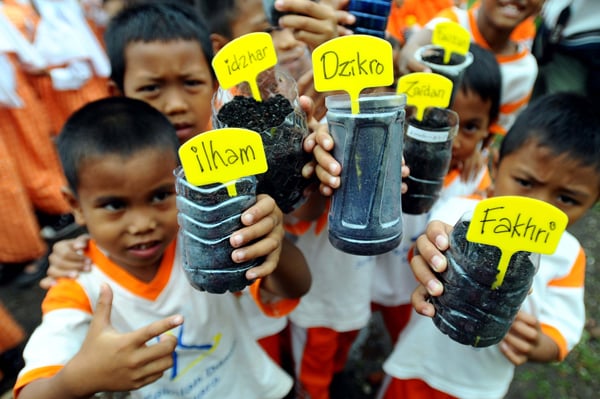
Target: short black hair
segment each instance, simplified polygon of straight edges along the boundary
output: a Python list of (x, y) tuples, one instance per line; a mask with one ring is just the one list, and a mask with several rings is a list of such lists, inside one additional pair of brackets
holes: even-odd
[(490, 101), (491, 104), (489, 118), (490, 124), (494, 122), (498, 118), (500, 107), (500, 102), (502, 87), (502, 79), (499, 65), (495, 56), (492, 52), (472, 42), (469, 49), (474, 58), (473, 62), (465, 70), (459, 88), (464, 93), (471, 91), (475, 93), (484, 101)]
[(583, 167), (594, 167), (600, 178), (600, 114), (588, 98), (579, 94), (567, 92), (562, 92), (545, 95), (534, 100), (520, 113), (502, 141), (499, 153), (500, 161), (526, 144), (529, 140), (534, 140), (538, 145), (548, 148), (556, 155), (564, 154), (573, 159), (579, 161)]
[(76, 194), (79, 183), (78, 177), (80, 168), (83, 162), (91, 158), (107, 155), (117, 155), (126, 157), (143, 150), (153, 148), (160, 148), (166, 151), (172, 150), (177, 159), (178, 149), (180, 144), (174, 127), (164, 115), (144, 101), (125, 97), (110, 97), (88, 103), (73, 113), (67, 120), (57, 138), (57, 147), (65, 176), (71, 190)]
[(131, 42), (165, 42), (177, 40), (190, 40), (198, 42), (207, 60), (211, 73), (214, 78), (214, 72), (211, 65), (213, 56), (212, 46), (208, 29), (205, 21), (194, 7), (182, 1), (136, 1), (119, 12), (111, 19), (104, 34), (104, 39), (107, 53), (111, 66), (111, 78), (122, 92), (123, 92), (125, 68), (125, 49)]
[(231, 26), (233, 22), (239, 15), (237, 0), (195, 0), (196, 6), (208, 22), (210, 33), (218, 34), (228, 39), (233, 39)]

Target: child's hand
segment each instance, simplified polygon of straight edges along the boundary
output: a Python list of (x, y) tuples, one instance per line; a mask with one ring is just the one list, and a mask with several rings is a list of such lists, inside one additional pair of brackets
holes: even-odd
[(422, 28), (412, 34), (401, 50), (398, 63), (398, 70), (401, 76), (414, 72), (432, 72), (430, 68), (415, 59), (415, 54), (418, 49), (424, 45), (431, 44), (432, 30), (426, 28)]
[(432, 304), (426, 300), (431, 296), (440, 296), (443, 292), (443, 286), (439, 280), (435, 276), (434, 271), (439, 273), (445, 270), (447, 266), (447, 261), (442, 252), (448, 249), (448, 238), (453, 228), (453, 226), (434, 220), (428, 224), (427, 228), (425, 233), (418, 237), (416, 242), (415, 255), (410, 262), (411, 268), (417, 280), (421, 285), (412, 293), (412, 302), (413, 306), (418, 313), (426, 316), (433, 317), (435, 310)]
[(243, 225), (247, 226), (233, 233), (230, 239), (230, 243), (235, 249), (232, 253), (232, 260), (239, 263), (265, 256), (265, 260), (261, 265), (251, 269), (246, 272), (246, 278), (250, 280), (271, 274), (278, 264), (284, 235), (283, 222), (283, 215), (280, 209), (276, 204), (272, 197), (265, 194), (258, 195), (256, 204), (245, 211), (241, 216)]
[[(344, 22), (350, 18), (347, 12), (337, 12), (333, 7), (328, 4), (306, 0), (276, 0), (274, 5), (277, 10), (287, 14), (279, 19), (279, 27), (291, 29), (296, 39), (305, 43), (311, 51), (323, 43), (338, 36), (338, 20)], [(351, 33), (346, 29), (340, 32)]]
[(317, 129), (308, 136), (303, 143), (305, 151), (314, 153), (314, 161), (306, 164), (301, 172), (305, 178), (309, 178), (315, 174), (321, 183), (319, 189), (324, 196), (328, 196), (332, 195), (334, 190), (338, 188), (340, 184), (341, 165), (335, 159), (331, 154), (334, 146), (333, 139), (329, 133), (327, 124), (320, 124)]
[(533, 351), (539, 346), (542, 335), (538, 321), (533, 315), (519, 311), (510, 329), (499, 345), (501, 352), (505, 355), (508, 360), (516, 366), (526, 363), (530, 358)]
[[(81, 348), (61, 373), (71, 392), (81, 397), (102, 391), (127, 391), (137, 389), (153, 382), (160, 378), (165, 371), (173, 366), (172, 355), (177, 343), (175, 335), (163, 334), (183, 323), (183, 317), (178, 314), (155, 322), (130, 333), (120, 333), (114, 330), (110, 322), (112, 303), (112, 289), (105, 283), (101, 288), (99, 299), (85, 340)], [(148, 346), (146, 342), (158, 338), (157, 342)]]
[(91, 260), (84, 256), (83, 251), (87, 246), (89, 235), (84, 234), (74, 239), (69, 239), (56, 242), (53, 246), (48, 259), (49, 263), (49, 267), (47, 271), (47, 277), (41, 280), (39, 284), (41, 288), (48, 289), (56, 283), (56, 279), (62, 277), (73, 278), (77, 278), (79, 272), (86, 272), (90, 270)]

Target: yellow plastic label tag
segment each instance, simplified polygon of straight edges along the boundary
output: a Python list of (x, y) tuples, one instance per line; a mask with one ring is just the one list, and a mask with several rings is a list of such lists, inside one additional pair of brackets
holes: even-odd
[(387, 41), (377, 37), (359, 34), (339, 37), (325, 42), (315, 49), (312, 54), (312, 59), (315, 90), (320, 91), (330, 91), (343, 90), (349, 94), (351, 101), (351, 110), (353, 114), (360, 113), (358, 99), (361, 92), (365, 88), (389, 86), (394, 82), (392, 45)]
[(443, 63), (448, 65), (452, 53), (457, 53), (461, 55), (465, 55), (468, 52), (471, 39), (470, 33), (458, 23), (450, 21), (437, 23), (434, 28), (432, 38), (432, 44), (438, 45), (445, 49)]
[(566, 214), (559, 209), (545, 202), (527, 197), (511, 196), (500, 196), (481, 201), (476, 207), (466, 235), (468, 241), (496, 246), (501, 249), (501, 258), (498, 265), (498, 274), (491, 289), (496, 289), (502, 285), (510, 259), (515, 252), (522, 251), (544, 254), (552, 254), (555, 250), (563, 233), (567, 226), (568, 218)]
[(258, 101), (262, 101), (261, 95), (257, 83), (257, 76), (262, 72), (276, 65), (277, 63), (277, 57), (274, 45), (271, 36), (265, 32), (258, 32), (244, 35), (229, 42), (219, 51), (213, 57), (212, 65), (220, 85), (226, 89), (246, 81), (250, 86), (253, 97)]
[(415, 72), (403, 76), (399, 78), (397, 88), (397, 93), (404, 93), (407, 98), (407, 105), (413, 105), (416, 109), (416, 113), (415, 118), (421, 122), (424, 112), (427, 107), (434, 107), (447, 108), (451, 99), (453, 84), (451, 80), (439, 74), (422, 72)]
[[(193, 185), (198, 186), (220, 182), (225, 184), (241, 177), (263, 173), (267, 171), (268, 165), (262, 139), (259, 133), (247, 129), (235, 128), (224, 128), (206, 132), (190, 139), (179, 148), (179, 156), (187, 181)], [(235, 184), (230, 184), (227, 191), (231, 197), (236, 196)]]

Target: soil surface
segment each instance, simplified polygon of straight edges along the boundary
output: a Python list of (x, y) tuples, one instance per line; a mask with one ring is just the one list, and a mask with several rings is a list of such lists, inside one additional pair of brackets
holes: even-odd
[[(600, 316), (600, 246), (598, 230), (600, 230), (600, 204), (569, 230), (580, 240), (586, 250), (587, 258), (586, 283), (586, 306), (588, 322), (582, 341), (560, 365), (530, 364), (517, 368), (516, 376), (506, 399), (527, 399), (531, 398), (558, 399), (578, 399), (597, 398), (600, 391)], [(374, 314), (370, 323), (360, 334), (353, 348), (345, 372), (336, 378), (332, 387), (332, 399), (371, 399), (375, 397), (381, 376), (381, 366), (392, 346), (389, 338), (383, 330), (381, 320), (378, 314)], [(40, 304), (45, 292), (36, 286), (26, 289), (20, 289), (10, 285), (0, 287), (0, 300), (12, 311), (14, 316), (28, 332), (32, 331), (40, 321)], [(12, 398), (9, 393), (5, 393), (0, 399)]]

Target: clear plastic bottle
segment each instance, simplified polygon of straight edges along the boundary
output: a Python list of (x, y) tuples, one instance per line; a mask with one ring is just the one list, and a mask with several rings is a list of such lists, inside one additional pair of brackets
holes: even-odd
[(226, 185), (222, 183), (198, 187), (189, 184), (182, 169), (175, 169), (179, 228), (178, 237), (178, 249), (183, 267), (189, 282), (194, 288), (213, 293), (219, 293), (240, 291), (252, 282), (246, 279), (245, 274), (247, 270), (262, 263), (263, 259), (261, 258), (242, 263), (236, 263), (231, 259), (232, 247), (228, 241), (233, 232), (243, 227), (241, 220), (241, 213), (256, 202), (256, 178), (252, 176), (240, 178), (236, 182), (237, 196), (229, 197)]
[(436, 310), (433, 320), (438, 329), (459, 343), (476, 347), (484, 347), (496, 344), (506, 335), (521, 305), (527, 296), (533, 282), (533, 278), (539, 265), (539, 254), (520, 251), (512, 255), (502, 284), (496, 288), (492, 288), (498, 273), (498, 264), (501, 254), (499, 247), (470, 242), (465, 237), (473, 213), (467, 212), (456, 224), (450, 238), (450, 245), (445, 254), (448, 262), (447, 270), (437, 276), (444, 285), (444, 294), (430, 299)]
[(334, 156), (342, 166), (341, 185), (334, 193), (329, 214), (329, 239), (333, 246), (345, 252), (360, 255), (374, 255), (388, 252), (399, 245), (402, 235), (401, 180), (402, 138), (404, 122), (406, 96), (402, 94), (386, 93), (359, 96), (360, 113), (352, 114), (349, 95), (334, 95), (326, 98), (327, 118), (330, 130), (336, 144), (333, 151)]

